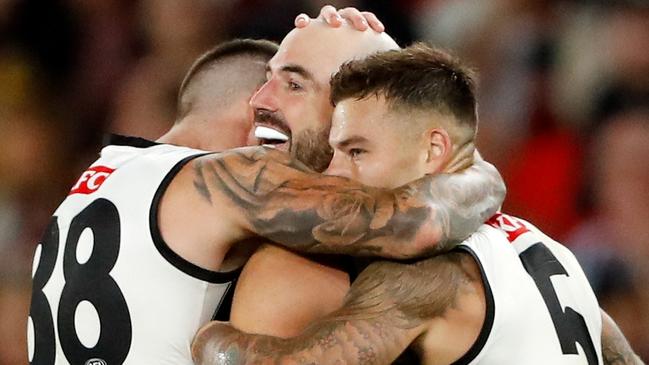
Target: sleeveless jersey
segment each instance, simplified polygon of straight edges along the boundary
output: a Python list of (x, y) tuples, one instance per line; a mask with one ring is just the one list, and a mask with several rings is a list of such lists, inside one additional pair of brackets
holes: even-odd
[(593, 365), (602, 364), (601, 343), (601, 315), (597, 300), (578, 262), (568, 249), (544, 234), (528, 222), (502, 214), (497, 214), (457, 248), (472, 255), (478, 263), (482, 272), (486, 301), (487, 312), (481, 333), (473, 346), (456, 364), (490, 364), (563, 365), (574, 364)]
[(118, 365), (123, 364), (191, 364), (190, 344), (198, 329), (211, 319), (227, 292), (233, 291), (232, 284), (239, 272), (222, 273), (205, 270), (183, 259), (172, 251), (161, 238), (157, 223), (157, 207), (162, 194), (173, 177), (186, 162), (205, 153), (194, 149), (154, 143), (137, 138), (117, 137), (118, 142), (103, 149), (99, 159), (86, 170), (57, 210), (35, 254), (32, 298), (28, 328), (30, 364)]

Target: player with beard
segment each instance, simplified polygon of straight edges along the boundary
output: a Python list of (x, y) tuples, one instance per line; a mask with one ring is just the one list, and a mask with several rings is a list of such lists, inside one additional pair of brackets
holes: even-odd
[[(250, 100), (255, 110), (255, 134), (265, 144), (272, 144), (276, 149), (287, 151), (294, 157), (306, 162), (317, 171), (323, 171), (331, 159), (332, 149), (327, 142), (333, 109), (329, 101), (329, 80), (343, 62), (364, 57), (378, 51), (399, 48), (387, 34), (371, 30), (359, 31), (347, 23), (334, 28), (319, 20), (290, 32), (283, 40), (277, 53), (269, 62), (267, 68), (267, 81)], [(234, 300), (231, 322), (244, 331), (287, 337), (297, 334), (310, 321), (339, 307), (354, 274), (353, 270), (330, 267), (321, 261), (309, 260), (276, 246), (265, 245), (251, 258), (242, 274)], [(476, 193), (471, 186), (460, 184), (443, 184), (444, 192), (440, 192), (440, 197), (466, 202), (467, 208), (477, 202), (473, 197)], [(473, 143), (469, 143), (460, 147), (455, 159), (446, 168), (450, 174), (471, 165), (474, 157)], [(473, 168), (483, 166), (484, 162), (478, 159)], [(493, 173), (494, 185), (499, 177)]]
[[(442, 193), (449, 181), (430, 177), (394, 190), (368, 188), (343, 178), (323, 177), (283, 151), (261, 147), (211, 153), (205, 152), (245, 144), (253, 115), (246, 102), (262, 80), (265, 62), (275, 48), (264, 42), (240, 41), (221, 46), (196, 62), (181, 88), (179, 121), (157, 142), (119, 136), (103, 149), (100, 158), (83, 173), (55, 213), (35, 256), (32, 303), (30, 314), (30, 363), (39, 364), (191, 363), (188, 344), (198, 327), (207, 321), (224, 298), (246, 257), (236, 252), (248, 248), (243, 240), (260, 235), (298, 251), (319, 252), (370, 253), (386, 257), (413, 257), (445, 249), (466, 236), (500, 205), (505, 191), (494, 167), (483, 164), (451, 177), (449, 183), (468, 185), (470, 194), (450, 198)], [(302, 151), (310, 146), (308, 141), (291, 150)], [(293, 152), (300, 159), (312, 156)]]
[[(209, 324), (199, 333), (193, 346), (196, 364), (263, 364), (267, 363), (368, 364), (389, 364), (411, 343), (418, 351), (424, 364), (638, 364), (642, 361), (636, 357), (613, 322), (602, 312), (581, 268), (571, 253), (527, 222), (499, 213), (453, 251), (432, 258), (408, 263), (382, 261), (371, 264), (354, 283), (341, 308), (310, 325), (296, 337), (285, 339), (246, 334), (222, 323)], [(326, 173), (350, 178), (380, 187), (394, 187), (425, 175), (443, 172), (475, 137), (477, 122), (474, 82), (470, 72), (456, 59), (441, 51), (420, 44), (401, 51), (388, 51), (345, 65), (332, 81), (332, 102), (336, 105), (330, 139), (335, 155)]]

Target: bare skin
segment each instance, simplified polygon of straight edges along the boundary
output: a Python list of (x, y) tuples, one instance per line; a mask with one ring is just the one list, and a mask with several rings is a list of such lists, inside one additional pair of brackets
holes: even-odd
[(237, 283), (231, 308), (230, 321), (239, 329), (245, 332), (269, 335), (285, 338), (297, 336), (313, 321), (323, 317), (342, 307), (344, 298), (350, 288), (350, 279), (348, 274), (338, 268), (327, 266), (333, 261), (315, 262), (312, 256), (304, 257), (271, 244), (261, 247), (246, 263)]
[[(195, 339), (194, 354), (198, 364), (226, 364), (220, 360), (227, 359), (233, 364), (259, 363), (298, 364), (314, 362), (325, 364), (333, 358), (342, 359), (342, 364), (363, 364), (367, 351), (377, 355), (374, 359), (376, 364), (389, 364), (413, 341), (414, 347), (422, 350), (422, 358), (426, 364), (450, 364), (461, 356), (471, 347), (481, 328), (484, 320), (484, 289), (480, 280), (476, 280), (475, 262), (463, 257), (451, 270), (456, 275), (447, 275), (450, 264), (439, 259), (428, 259), (428, 265), (422, 265), (421, 279), (417, 279), (407, 267), (392, 263), (374, 263), (366, 269), (345, 298), (342, 308), (325, 315), (312, 314), (314, 322), (307, 325), (308, 321), (296, 322), (305, 326), (285, 329), (281, 324), (286, 318), (281, 318), (276, 321), (280, 331), (287, 331), (283, 337), (294, 337), (284, 340), (274, 337), (245, 334), (224, 323), (214, 322), (203, 329)], [(624, 336), (612, 319), (602, 310), (602, 331), (601, 342), (604, 365), (644, 365), (643, 361), (635, 354)], [(426, 307), (439, 311), (432, 314), (430, 320), (426, 321), (417, 313), (400, 310), (399, 305)], [(292, 288), (280, 288), (279, 292), (292, 298), (301, 297), (299, 288), (291, 281)], [(421, 285), (412, 291), (402, 284), (422, 279)], [(403, 298), (408, 303), (396, 304), (388, 310), (376, 310), (387, 307)], [(324, 309), (322, 302), (329, 303), (326, 298), (318, 297), (320, 301), (314, 307)], [(436, 291), (429, 293), (426, 286), (431, 278), (436, 278), (430, 286)], [(295, 304), (301, 302), (289, 299), (292, 311), (296, 311)], [(331, 341), (324, 344), (315, 340), (323, 337)], [(382, 338), (381, 333), (390, 333), (392, 337)], [(309, 283), (318, 282), (317, 278), (309, 277)], [(439, 277), (449, 281), (438, 283)], [(271, 300), (276, 306), (277, 300)]]
[[(485, 301), (478, 267), (471, 257), (463, 253), (454, 252), (412, 264), (400, 264), (389, 262), (378, 262), (369, 266), (354, 283), (341, 309), (317, 321), (294, 338), (282, 339), (258, 335), (247, 335), (221, 323), (210, 324), (197, 335), (194, 344), (194, 359), (198, 364), (317, 363), (390, 363), (418, 337), (428, 351), (435, 349), (435, 359), (429, 359), (428, 364), (449, 363), (459, 358), (476, 339), (485, 316)], [(464, 148), (451, 148), (448, 133), (438, 133), (435, 127), (431, 133), (414, 133), (422, 139), (403, 144), (405, 123), (428, 127), (429, 115), (409, 115), (394, 119), (386, 113), (387, 104), (383, 98), (370, 98), (364, 102), (357, 100), (342, 112), (334, 115), (334, 126), (330, 135), (330, 143), (334, 149), (334, 159), (328, 171), (353, 171), (345, 166), (348, 160), (357, 167), (357, 174), (351, 173), (345, 175), (363, 181), (375, 180), (378, 185), (398, 186), (399, 182), (412, 180), (414, 174), (424, 175), (437, 172), (445, 166), (458, 166), (458, 157), (466, 153)], [(436, 339), (444, 337), (459, 346), (435, 346)], [(449, 336), (448, 328), (456, 328), (459, 341), (453, 341)], [(447, 195), (456, 197), (468, 193), (459, 187)], [(275, 316), (290, 321), (291, 313)], [(386, 171), (399, 176), (395, 179), (386, 175)], [(284, 271), (283, 266), (275, 266), (275, 271)], [(405, 161), (411, 161), (407, 168), (401, 168)], [(431, 158), (414, 158), (413, 156), (427, 156)], [(362, 155), (354, 151), (363, 149)], [(381, 143), (370, 143), (379, 139)]]
[[(413, 195), (409, 187), (389, 192), (371, 189), (337, 178), (324, 178), (314, 174), (297, 160), (310, 163), (298, 152), (319, 149), (308, 137), (329, 129), (331, 107), (327, 98), (329, 77), (342, 62), (358, 54), (395, 46), (387, 35), (341, 27), (332, 31), (325, 21), (291, 32), (291, 41), (308, 47), (314, 43), (299, 37), (300, 33), (331, 38), (344, 34), (354, 40), (335, 49), (319, 48), (309, 55), (280, 50), (271, 61), (267, 70), (268, 81), (256, 94), (251, 102), (256, 110), (255, 124), (277, 129), (288, 134), (289, 141), (276, 147), (289, 153), (261, 149), (229, 152), (198, 158), (187, 164), (171, 182), (161, 201), (158, 218), (161, 234), (171, 249), (185, 259), (205, 269), (224, 270), (242, 265), (246, 258), (226, 256), (234, 245), (248, 238), (262, 236), (295, 251), (342, 253), (391, 257), (410, 257), (448, 249), (449, 245), (468, 235), (480, 221), (501, 203), (504, 193), (503, 183), (491, 165), (483, 164), (450, 178), (446, 176), (421, 182), (430, 192), (432, 199)], [(204, 136), (181, 130), (163, 141), (169, 143), (194, 146)], [(468, 194), (450, 198), (445, 194), (451, 186), (472, 186)], [(462, 214), (455, 208), (476, 200), (483, 202), (474, 213)], [(321, 68), (297, 67), (302, 65), (300, 56), (319, 61)], [(279, 97), (283, 103), (297, 107), (278, 115), (276, 108)], [(471, 164), (473, 156), (468, 153), (457, 167), (458, 171)], [(395, 242), (386, 238), (398, 235), (402, 237)], [(275, 115), (275, 119), (261, 118), (262, 115)], [(484, 190), (485, 184), (495, 183), (493, 187)], [(318, 199), (327, 199), (323, 204)]]
[[(367, 268), (353, 285), (342, 308), (307, 327), (303, 333), (294, 338), (284, 339), (266, 336), (245, 334), (224, 323), (214, 322), (202, 329), (195, 338), (193, 356), (196, 364), (389, 364), (414, 341), (424, 347), (430, 344), (430, 339), (443, 339), (434, 357), (425, 357), (425, 364), (449, 364), (463, 354), (462, 350), (452, 349), (444, 353), (444, 343), (454, 344), (447, 335), (441, 337), (435, 333), (435, 329), (445, 326), (440, 321), (462, 326), (461, 330), (473, 332), (476, 336), (484, 317), (484, 302), (478, 301), (484, 294), (474, 260), (462, 253), (451, 253), (409, 265), (385, 262), (374, 263)], [(633, 352), (617, 324), (602, 310), (602, 352), (605, 365), (642, 365), (645, 363)], [(464, 312), (464, 317), (458, 317), (457, 312)]]
[[(370, 188), (344, 178), (323, 176), (315, 173), (283, 152), (271, 148), (258, 147), (239, 149), (197, 158), (179, 173), (170, 186), (174, 194), (168, 197), (166, 209), (173, 207), (179, 212), (190, 210), (203, 213), (183, 221), (190, 226), (189, 235), (194, 231), (218, 244), (209, 258), (215, 266), (220, 264), (230, 245), (253, 235), (263, 236), (292, 249), (312, 253), (340, 253), (400, 258), (428, 255), (447, 250), (455, 243), (467, 236), (498, 208), (504, 195), (504, 187), (495, 168), (486, 163), (478, 164), (459, 174), (429, 176), (408, 185), (392, 190)], [(459, 216), (445, 206), (480, 200), (473, 216)], [(446, 193), (461, 181), (467, 194), (451, 197)], [(494, 187), (485, 191), (484, 186)]]
[[(464, 330), (479, 330), (484, 316), (484, 304), (475, 306), (471, 303), (477, 299), (479, 305), (482, 292), (479, 272), (473, 259), (467, 254), (455, 252), (411, 264), (401, 264), (389, 262), (378, 262), (370, 265), (357, 279), (345, 299), (343, 307), (308, 327), (297, 337), (285, 339), (259, 335), (248, 335), (220, 322), (214, 322), (202, 329), (195, 338), (193, 357), (198, 364), (388, 364), (421, 335), (435, 327), (442, 327), (438, 320), (464, 322)], [(447, 353), (438, 355), (457, 359), (462, 353)], [(461, 317), (457, 312), (465, 312)]]
[[(426, 364), (450, 364), (465, 354), (475, 341), (485, 320), (485, 295), (476, 263), (464, 253), (453, 252), (413, 264), (400, 264), (389, 262), (377, 262), (369, 266), (352, 286), (344, 301), (342, 308), (316, 321), (303, 330), (286, 339), (244, 333), (224, 323), (212, 323), (201, 330), (194, 341), (193, 356), (197, 364), (334, 364), (389, 364), (408, 346), (413, 344), (421, 349), (423, 359)], [(387, 104), (381, 98), (363, 100), (352, 100), (337, 122), (335, 117), (330, 139), (337, 153), (352, 156), (353, 167), (337, 166), (340, 170), (353, 171), (349, 175), (362, 180), (366, 178), (382, 178), (366, 169), (377, 159), (388, 165), (387, 171), (399, 171), (398, 146), (403, 146), (401, 139), (403, 126), (389, 116), (389, 111), (381, 110)], [(624, 361), (632, 360), (633, 352), (629, 349), (619, 331), (615, 332), (605, 323), (603, 330), (603, 350), (606, 360)], [(360, 140), (351, 136), (364, 136), (363, 143), (349, 144), (339, 141)], [(338, 164), (346, 164), (348, 160), (344, 156), (333, 160)], [(286, 316), (276, 315), (283, 321), (290, 321), (290, 312)], [(406, 115), (399, 119), (412, 121), (412, 115)], [(416, 162), (417, 148), (410, 159)], [(361, 158), (357, 150), (364, 150)], [(383, 182), (392, 180), (384, 176)], [(389, 156), (377, 151), (387, 151)]]
[[(463, 355), (476, 339), (484, 321), (485, 311), (484, 290), (477, 265), (469, 255), (457, 251), (410, 264), (402, 264), (384, 261), (371, 264), (354, 283), (344, 300), (341, 308), (311, 324), (295, 337), (285, 339), (261, 335), (246, 334), (224, 323), (214, 322), (205, 327), (198, 333), (193, 345), (193, 357), (197, 364), (390, 364), (408, 346), (413, 345), (422, 349), (423, 362), (430, 365), (451, 363)], [(608, 316), (602, 311), (602, 352), (606, 364), (643, 364), (632, 351), (621, 332)]]
[(605, 365), (644, 365), (644, 363), (634, 352), (615, 322), (602, 309), (602, 352)]

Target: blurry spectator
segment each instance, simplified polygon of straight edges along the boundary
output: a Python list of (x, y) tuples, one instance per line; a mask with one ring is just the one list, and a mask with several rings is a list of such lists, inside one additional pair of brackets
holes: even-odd
[(505, 210), (526, 218), (540, 226), (550, 235), (561, 240), (567, 231), (575, 225), (579, 219), (578, 199), (581, 186), (581, 156), (582, 152), (579, 140), (572, 129), (566, 127), (566, 123), (562, 121), (551, 103), (551, 86), (550, 82), (555, 63), (554, 49), (547, 43), (536, 44), (536, 53), (531, 54), (530, 69), (527, 74), (529, 85), (529, 110), (524, 120), (529, 133), (521, 138), (518, 145), (512, 143), (513, 150), (507, 161), (502, 163), (502, 172), (508, 184), (508, 196), (505, 205)]
[(123, 85), (117, 98), (114, 113), (114, 117), (108, 129), (112, 132), (155, 139), (162, 135), (173, 122), (176, 111), (176, 94), (185, 73), (196, 57), (218, 42), (226, 38), (234, 1), (192, 0), (144, 0), (140, 2), (139, 17), (145, 36), (146, 53), (135, 66)]
[(457, 50), (478, 67), (481, 79), (479, 98), (481, 113), (479, 147), (485, 156), (501, 169), (508, 187), (505, 209), (513, 214), (528, 218), (553, 237), (560, 238), (579, 220), (577, 200), (579, 190), (581, 151), (578, 138), (557, 112), (553, 104), (552, 80), (557, 60), (556, 48), (560, 33), (562, 18), (556, 1), (499, 0), (487, 2), (471, 0), (452, 2), (422, 2), (423, 10), (418, 22), (420, 32), (427, 38)]
[(239, 37), (264, 38), (279, 42), (292, 29), (295, 15), (302, 13), (315, 17), (323, 6), (329, 4), (339, 9), (351, 7), (373, 12), (383, 22), (391, 36), (402, 46), (410, 44), (414, 39), (414, 34), (411, 22), (411, 13), (414, 9), (413, 4), (419, 0), (404, 0), (400, 1), (386, 0), (240, 0), (236, 10), (236, 16), (233, 23), (232, 33)]
[(310, 5), (314, 1), (304, 0), (240, 0), (235, 12), (235, 16), (232, 23), (232, 29), (233, 33), (241, 37), (246, 37), (256, 39), (263, 38), (279, 42), (293, 27), (294, 17), (298, 14), (303, 12), (315, 17), (320, 9)]
[(12, 1), (0, 1), (0, 8), (8, 7), (9, 11), (6, 16), (6, 32), (0, 40), (3, 46), (9, 45), (20, 54), (24, 54), (39, 72), (42, 79), (38, 82), (43, 87), (55, 89), (65, 85), (68, 79), (73, 72), (73, 62), (76, 51), (76, 42), (77, 36), (76, 20), (67, 7), (66, 0), (52, 0), (48, 1), (28, 0), (16, 0)]
[(26, 345), (27, 337), (26, 333), (27, 319), (31, 292), (29, 285), (25, 281), (17, 282), (1, 277), (4, 283), (0, 288), (0, 310), (3, 314), (0, 321), (0, 364), (5, 365), (24, 365), (28, 363)]
[[(476, 65), (481, 76), (480, 106), (481, 110), (480, 148), (488, 159), (493, 160), (505, 175), (509, 190), (505, 208), (531, 220), (547, 231), (575, 248), (603, 305), (618, 321), (638, 352), (646, 360), (649, 356), (649, 276), (646, 262), (649, 258), (649, 232), (645, 229), (649, 218), (649, 119), (646, 108), (649, 98), (649, 9), (639, 1), (589, 1), (575, 2), (553, 1), (497, 0), (491, 1), (459, 0), (454, 2), (420, 1), (416, 24), (421, 36), (459, 52)], [(584, 212), (578, 194), (583, 179), (592, 175), (584, 172), (584, 164), (596, 166), (592, 185), (596, 193), (589, 218), (578, 224)], [(591, 130), (601, 124), (607, 125), (590, 144), (592, 155), (583, 161), (583, 143), (590, 140)]]
[(567, 243), (571, 245), (580, 259), (602, 305), (618, 323), (637, 352), (645, 359), (649, 358), (649, 295), (649, 231), (646, 226), (649, 220), (649, 142), (649, 104), (647, 107), (622, 111), (609, 118), (592, 143), (590, 151), (593, 170), (593, 183), (595, 195), (595, 213), (574, 231)]
[[(384, 24), (389, 33), (400, 46), (404, 47), (409, 45), (413, 42), (418, 39), (415, 35), (415, 30), (413, 24), (413, 15), (417, 10), (416, 5), (420, 0), (403, 0), (399, 1), (383, 0), (365, 0), (363, 1), (358, 1), (358, 8), (373, 12)], [(357, 6), (352, 4), (346, 6)]]
[(63, 90), (73, 117), (68, 119), (71, 144), (77, 149), (94, 153), (106, 128), (109, 113), (121, 82), (134, 65), (137, 48), (137, 36), (134, 10), (137, 4), (129, 0), (65, 0), (76, 21), (78, 30), (74, 60), (74, 72), (69, 78)]
[(33, 250), (41, 235), (43, 228), (49, 220), (54, 208), (54, 199), (59, 199), (64, 196), (71, 176), (70, 171), (65, 165), (66, 151), (59, 142), (64, 139), (61, 131), (56, 129), (57, 121), (43, 104), (33, 100), (22, 105), (3, 109), (0, 115), (0, 144), (2, 150), (0, 160), (0, 238), (0, 364), (26, 364), (25, 329), (30, 293), (29, 280)]
[(608, 40), (606, 26), (611, 10), (602, 6), (588, 5), (574, 2), (566, 6), (566, 12), (561, 18), (563, 22), (562, 35), (557, 41), (558, 62), (553, 76), (552, 85), (553, 90), (552, 101), (565, 120), (571, 122), (575, 127), (588, 128), (592, 123), (593, 110), (598, 91), (603, 83), (608, 79), (611, 69), (610, 54), (604, 50), (610, 47)]
[(0, 216), (9, 220), (12, 224), (0, 221), (0, 225), (10, 228), (0, 233), (0, 249), (11, 251), (13, 256), (0, 255), (0, 268), (5, 271), (17, 269), (20, 275), (28, 273), (33, 249), (55, 206), (54, 199), (64, 196), (70, 182), (76, 172), (72, 173), (66, 162), (70, 161), (70, 152), (61, 141), (65, 140), (63, 131), (57, 127), (61, 124), (56, 112), (46, 101), (46, 93), (40, 98), (37, 89), (26, 87), (32, 93), (19, 103), (12, 105), (3, 103), (0, 114), (0, 145), (2, 149), (0, 156), (0, 200), (4, 210)]
[(621, 110), (640, 104), (646, 104), (649, 99), (649, 25), (649, 6), (641, 8), (623, 6), (612, 11), (606, 25), (606, 38), (605, 53), (608, 57), (609, 66), (607, 83), (600, 89), (594, 110), (594, 122), (600, 121)]
[(572, 122), (576, 123), (584, 132), (620, 110), (649, 99), (649, 51), (649, 25), (649, 5), (641, 6), (643, 2), (623, 1), (601, 1), (607, 4), (571, 5), (565, 9), (570, 11), (562, 17), (566, 25), (559, 45), (560, 63), (554, 78), (554, 102), (562, 113)]

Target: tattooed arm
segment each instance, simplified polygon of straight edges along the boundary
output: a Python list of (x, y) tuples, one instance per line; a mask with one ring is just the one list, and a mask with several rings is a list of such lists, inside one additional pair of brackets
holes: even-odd
[(294, 250), (313, 253), (339, 253), (355, 255), (372, 255), (395, 258), (406, 258), (430, 254), (446, 250), (473, 232), (498, 209), (504, 198), (505, 190), (501, 177), (493, 166), (481, 160), (477, 161), (469, 168), (457, 174), (441, 174), (426, 177), (392, 191), (367, 187), (344, 178), (316, 174), (281, 151), (261, 147), (234, 150), (198, 158), (193, 162), (195, 191), (220, 212), (227, 210), (228, 216), (236, 219), (243, 230), (264, 237)]
[(634, 353), (626, 339), (616, 324), (608, 314), (601, 310), (602, 322), (602, 352), (605, 365), (644, 365), (643, 361)]
[[(478, 278), (466, 271), (466, 265), (471, 259), (467, 254), (452, 252), (409, 265), (386, 262), (372, 263), (354, 282), (342, 308), (328, 316), (313, 323), (299, 336), (287, 339), (243, 333), (224, 323), (212, 322), (199, 331), (192, 346), (193, 359), (197, 365), (234, 364), (387, 364), (391, 363), (418, 337), (430, 328), (432, 319), (445, 316), (450, 307), (456, 308), (460, 296), (465, 293), (469, 283)], [(480, 308), (479, 312), (483, 315), (484, 309)]]

